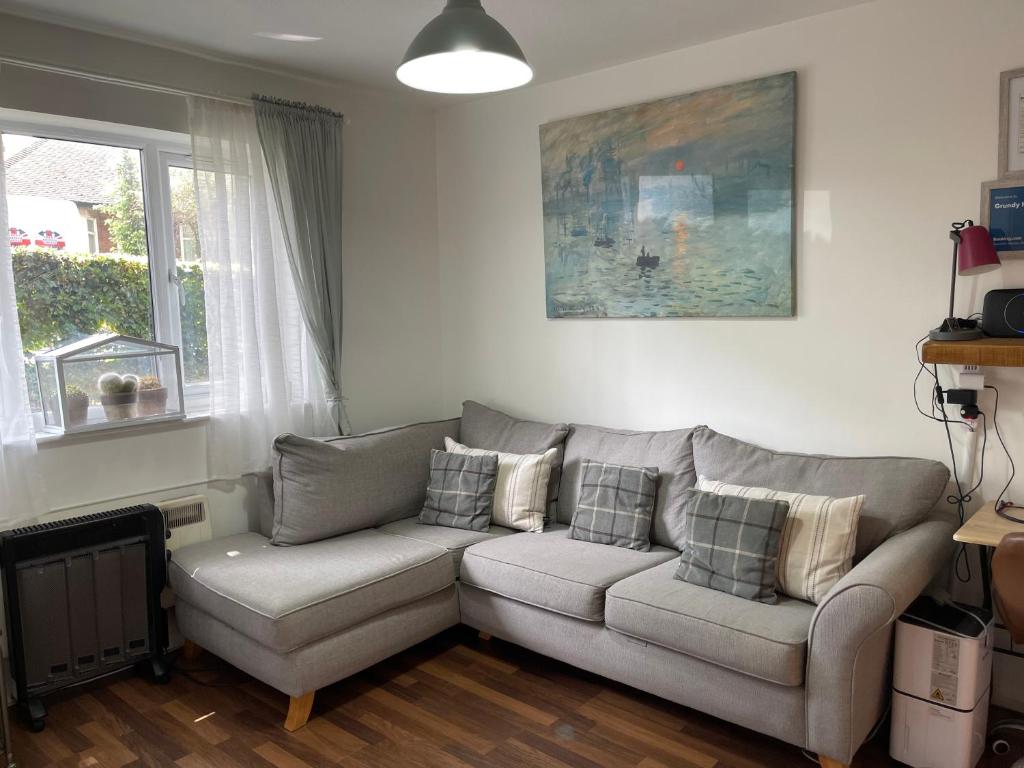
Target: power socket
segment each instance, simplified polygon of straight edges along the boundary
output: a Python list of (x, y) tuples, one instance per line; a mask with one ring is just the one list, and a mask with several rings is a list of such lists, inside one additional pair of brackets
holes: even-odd
[(963, 365), (957, 373), (957, 384), (958, 388), (979, 391), (984, 390), (985, 377), (979, 366), (975, 365)]

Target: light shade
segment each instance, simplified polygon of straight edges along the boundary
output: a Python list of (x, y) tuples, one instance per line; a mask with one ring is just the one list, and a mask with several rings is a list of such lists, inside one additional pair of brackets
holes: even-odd
[(996, 269), (1000, 266), (1000, 261), (990, 234), (984, 226), (974, 225), (964, 228), (959, 232), (960, 240), (958, 252), (958, 274), (962, 276), (976, 275)]
[(479, 0), (448, 0), (442, 13), (430, 21), (413, 40), (396, 72), (397, 79), (408, 86), (427, 91), (458, 94), (495, 92), (524, 85), (532, 79), (533, 73), (516, 41), (502, 25), (486, 14)]

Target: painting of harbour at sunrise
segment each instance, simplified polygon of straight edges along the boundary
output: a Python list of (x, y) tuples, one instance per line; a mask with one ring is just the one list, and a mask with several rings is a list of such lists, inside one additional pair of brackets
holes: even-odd
[(790, 316), (794, 313), (793, 266), (793, 195), (796, 73), (788, 73), (550, 123), (540, 127), (547, 317), (757, 317)]

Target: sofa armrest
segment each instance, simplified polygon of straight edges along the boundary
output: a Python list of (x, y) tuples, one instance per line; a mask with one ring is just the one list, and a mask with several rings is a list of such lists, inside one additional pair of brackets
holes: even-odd
[(847, 764), (883, 713), (889, 686), (889, 657), (893, 633), (892, 624), (951, 559), (953, 527), (945, 520), (928, 520), (887, 540), (859, 563), (835, 585), (815, 611), (809, 631), (806, 676), (807, 749)]

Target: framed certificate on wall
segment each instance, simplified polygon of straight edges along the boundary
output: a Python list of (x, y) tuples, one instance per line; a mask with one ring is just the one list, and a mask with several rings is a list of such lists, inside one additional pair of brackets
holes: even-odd
[(1012, 178), (986, 182), (982, 186), (981, 212), (982, 224), (990, 230), (996, 250), (1002, 255), (1024, 255), (1018, 252), (1024, 252), (1024, 176), (1016, 179)]
[(999, 174), (1001, 178), (1016, 176), (1024, 178), (1024, 121), (1021, 116), (1024, 111), (1024, 68), (1002, 72), (1000, 78), (1000, 133), (999, 156)]

